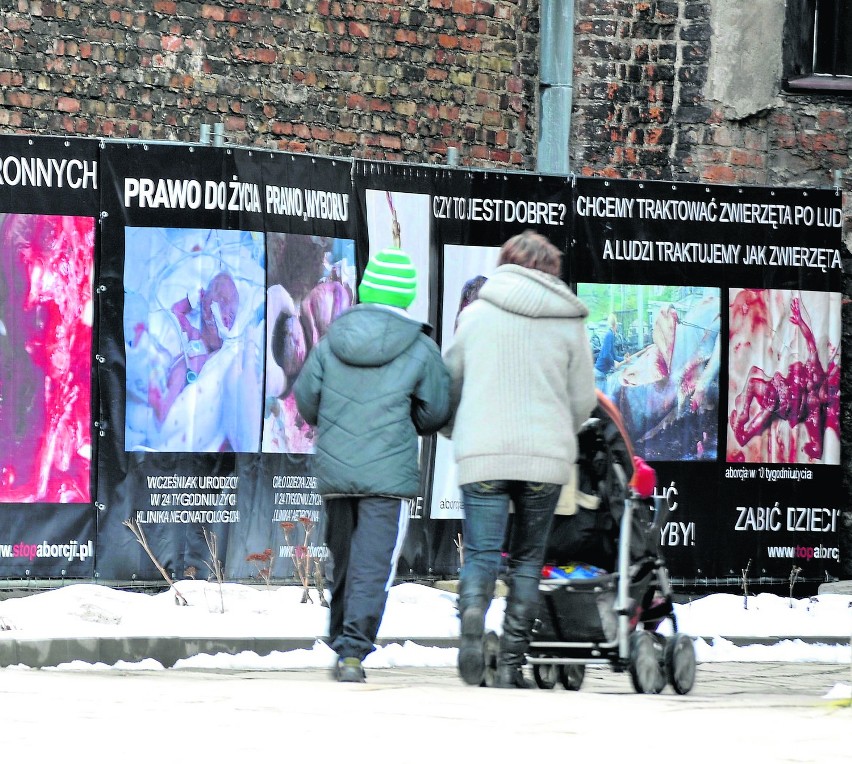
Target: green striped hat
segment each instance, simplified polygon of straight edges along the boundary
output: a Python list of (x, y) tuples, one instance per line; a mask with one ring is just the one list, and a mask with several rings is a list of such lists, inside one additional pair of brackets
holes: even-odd
[(370, 259), (366, 267), (358, 290), (359, 300), (363, 303), (375, 303), (407, 309), (416, 297), (416, 270), (409, 256), (401, 250), (394, 248), (386, 248), (375, 253)]

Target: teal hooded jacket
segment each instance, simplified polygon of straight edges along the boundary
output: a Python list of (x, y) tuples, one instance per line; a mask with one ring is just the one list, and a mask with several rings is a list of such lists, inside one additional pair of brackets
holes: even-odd
[(417, 497), (420, 487), (418, 436), (434, 433), (450, 420), (450, 376), (436, 344), (427, 334), (428, 327), (391, 309), (373, 304), (360, 304), (340, 315), (311, 352), (293, 387), (298, 410), (307, 423), (317, 426), (316, 451), (313, 464), (319, 491), (325, 497), (374, 495), (407, 498)]

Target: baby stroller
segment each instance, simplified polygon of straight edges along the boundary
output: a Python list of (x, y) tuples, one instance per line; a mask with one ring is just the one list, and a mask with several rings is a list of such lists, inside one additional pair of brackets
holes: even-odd
[[(577, 505), (575, 514), (555, 516), (540, 586), (539, 612), (527, 657), (537, 686), (548, 690), (560, 683), (566, 690), (580, 690), (587, 664), (610, 664), (616, 672), (629, 671), (634, 689), (640, 693), (660, 693), (668, 683), (678, 695), (688, 693), (694, 684), (696, 663), (692, 638), (678, 631), (667, 571), (659, 549), (660, 527), (664, 513), (650, 501), (656, 482), (656, 472), (635, 455), (618, 412), (608, 398), (599, 392), (597, 407), (579, 435)], [(494, 685), (498, 648), (498, 636), (491, 631), (485, 636), (486, 685)], [(666, 618), (672, 623), (672, 636), (664, 636), (655, 630)]]

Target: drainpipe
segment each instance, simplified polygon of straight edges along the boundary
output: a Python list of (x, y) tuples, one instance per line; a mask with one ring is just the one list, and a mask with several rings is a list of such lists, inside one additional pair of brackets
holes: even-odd
[(574, 0), (549, 0), (540, 4), (541, 38), (539, 101), (539, 138), (537, 150), (537, 170), (542, 173), (569, 175), (569, 152), (573, 80)]

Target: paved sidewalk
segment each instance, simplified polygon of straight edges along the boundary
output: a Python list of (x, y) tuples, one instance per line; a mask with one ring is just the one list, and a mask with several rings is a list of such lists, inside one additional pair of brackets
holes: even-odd
[(463, 761), (641, 761), (649, 759), (702, 762), (852, 762), (849, 741), (852, 707), (821, 698), (834, 684), (852, 682), (849, 666), (814, 664), (700, 664), (694, 689), (689, 695), (635, 695), (628, 676), (605, 666), (590, 667), (580, 692), (562, 690), (500, 690), (462, 685), (452, 669), (387, 669), (370, 671), (366, 685), (337, 684), (321, 670), (251, 672), (175, 670), (145, 672), (0, 669), (0, 710), (3, 757), (54, 755), (88, 762), (139, 761), (263, 761), (293, 760), (422, 764)]

